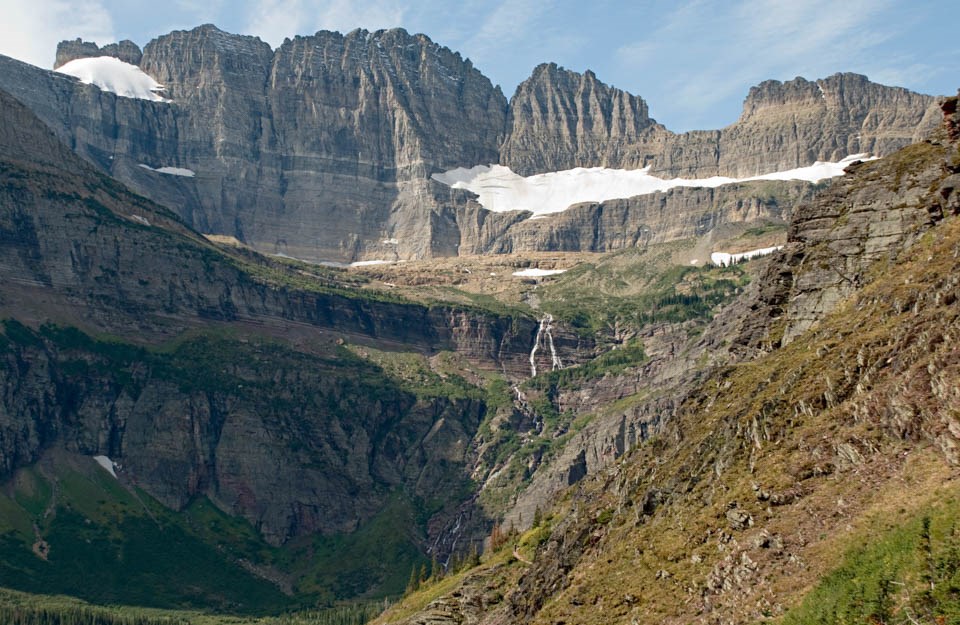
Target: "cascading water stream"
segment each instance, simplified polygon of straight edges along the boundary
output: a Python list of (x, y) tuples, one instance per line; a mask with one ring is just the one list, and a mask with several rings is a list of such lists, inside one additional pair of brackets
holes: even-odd
[(536, 355), (541, 342), (541, 337), (545, 337), (546, 343), (550, 350), (551, 354), (551, 370), (563, 369), (563, 363), (556, 351), (552, 335), (552, 324), (553, 318), (551, 314), (547, 313), (540, 321), (534, 343), (530, 353), (529, 360), (531, 368), (531, 377), (537, 376)]

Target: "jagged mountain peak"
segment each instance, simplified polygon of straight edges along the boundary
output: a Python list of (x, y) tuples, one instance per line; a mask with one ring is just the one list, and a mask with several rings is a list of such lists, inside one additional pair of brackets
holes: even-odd
[(70, 61), (82, 58), (105, 56), (110, 56), (133, 65), (139, 65), (142, 58), (142, 51), (138, 45), (130, 40), (123, 40), (117, 43), (107, 44), (101, 47), (94, 42), (88, 42), (78, 39), (61, 41), (57, 46), (54, 69), (57, 69)]
[(255, 36), (230, 33), (221, 29), (212, 23), (208, 23), (186, 30), (176, 30), (164, 35), (159, 36), (150, 41), (144, 48), (144, 53), (147, 57), (153, 50), (173, 46), (183, 48), (188, 48), (200, 46), (211, 46), (231, 50), (242, 48), (254, 48), (272, 52), (272, 46)]
[(592, 85), (597, 88), (607, 90), (613, 93), (623, 93), (636, 98), (640, 98), (601, 81), (590, 68), (580, 72), (563, 67), (553, 62), (545, 62), (536, 66), (532, 71), (529, 77), (518, 86), (514, 97), (520, 95), (523, 90), (529, 88), (533, 85), (542, 84), (554, 85), (561, 84), (569, 84)]
[(587, 166), (634, 167), (643, 166), (643, 159), (637, 157), (634, 145), (645, 142), (660, 128), (650, 116), (646, 102), (641, 98), (605, 84), (590, 70), (581, 73), (565, 69), (555, 63), (543, 63), (535, 68), (529, 78), (519, 85), (510, 103), (510, 115), (507, 138), (501, 150), (501, 162), (522, 175)]
[[(538, 65), (508, 103), (502, 91), (460, 54), (405, 29), (326, 31), (287, 39), (276, 49), (255, 37), (231, 34), (208, 24), (159, 36), (145, 47), (139, 68), (165, 87), (163, 95), (175, 105), (135, 103), (6, 63), (0, 85), (22, 100), (83, 156), (155, 200), (172, 207), (200, 231), (233, 236), (263, 251), (312, 260), (408, 259), (509, 249), (505, 229), (514, 227), (498, 218), (472, 218), (470, 198), (429, 179), (435, 172), (499, 163), (525, 175), (584, 167), (644, 168), (662, 177), (751, 176), (801, 167), (862, 152), (882, 155), (910, 142), (935, 124), (932, 98), (871, 84), (864, 77), (844, 74), (817, 81), (764, 82), (749, 94), (742, 120), (725, 129), (674, 134), (652, 119), (643, 98), (604, 83), (591, 71), (575, 72), (552, 62)], [(594, 249), (598, 237), (581, 231), (559, 243), (544, 234), (524, 237), (526, 249)], [(197, 175), (181, 179), (145, 174), (140, 165), (188, 169)]]
[(855, 107), (860, 103), (869, 102), (871, 106), (900, 102), (907, 107), (921, 102), (925, 103), (931, 98), (902, 88), (888, 86), (873, 82), (865, 75), (848, 72), (833, 74), (825, 78), (810, 80), (800, 76), (788, 81), (766, 80), (751, 88), (744, 102), (740, 123), (763, 111), (770, 110), (778, 114), (791, 114), (796, 111), (787, 109), (797, 106), (811, 106), (826, 110), (834, 110)]

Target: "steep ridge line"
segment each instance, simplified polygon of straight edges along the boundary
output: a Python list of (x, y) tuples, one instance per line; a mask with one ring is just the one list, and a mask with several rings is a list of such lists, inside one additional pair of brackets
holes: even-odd
[[(767, 261), (766, 277), (740, 302), (718, 317), (703, 342), (716, 348), (737, 329), (730, 360), (719, 359), (700, 383), (685, 387), (677, 410), (655, 436), (553, 499), (549, 534), (529, 567), (504, 568), (494, 556), (453, 592), (431, 603), (432, 623), (581, 623), (588, 625), (614, 622), (747, 623), (782, 617), (819, 580), (824, 579), (847, 549), (875, 540), (877, 534), (937, 507), (956, 515), (960, 365), (956, 303), (960, 297), (960, 196), (955, 179), (960, 170), (960, 148), (940, 135), (872, 164), (866, 164), (798, 214), (787, 248)], [(850, 249), (835, 243), (857, 233), (860, 270), (847, 289), (811, 308), (794, 294), (836, 289), (831, 270), (819, 264)], [(912, 592), (922, 592), (910, 575), (884, 569), (879, 574)], [(377, 623), (426, 623), (425, 614), (394, 619), (389, 610)], [(506, 595), (503, 603), (484, 603), (493, 585)], [(912, 603), (911, 596), (900, 595), (890, 610)], [(871, 223), (889, 221), (891, 227), (871, 230)], [(833, 577), (825, 585), (828, 593), (837, 586)], [(957, 124), (954, 107), (948, 121)]]
[[(803, 166), (862, 152), (883, 155), (914, 140), (937, 121), (933, 98), (878, 85), (856, 74), (838, 74), (819, 81), (766, 82), (750, 91), (740, 120), (724, 130), (674, 134), (652, 121), (642, 99), (603, 84), (591, 73), (580, 75), (549, 64), (536, 68), (510, 101), (462, 56), (405, 30), (330, 32), (290, 39), (276, 50), (253, 38), (229, 34), (208, 25), (159, 37), (146, 46), (137, 65), (166, 86), (174, 106), (122, 98), (9, 59), (0, 59), (0, 85), (25, 103), (84, 158), (161, 204), (172, 207), (197, 230), (234, 237), (261, 251), (310, 260), (408, 259), (531, 250), (602, 251), (632, 246), (649, 238), (672, 240), (730, 223), (788, 217), (793, 204), (787, 197), (771, 204), (768, 193), (748, 192), (753, 212), (736, 202), (683, 226), (682, 231), (658, 209), (660, 200), (608, 203), (540, 224), (524, 224), (523, 215), (492, 213), (479, 209), (468, 192), (452, 190), (429, 179), (432, 173), (499, 162), (523, 174), (597, 165), (636, 169), (648, 166), (658, 175), (701, 178), (716, 175), (742, 177)], [(138, 57), (129, 45), (100, 48), (94, 44), (71, 42), (61, 46), (58, 63), (96, 53), (131, 60)], [(194, 178), (158, 175), (139, 164), (194, 171)], [(679, 208), (695, 192), (665, 195)]]

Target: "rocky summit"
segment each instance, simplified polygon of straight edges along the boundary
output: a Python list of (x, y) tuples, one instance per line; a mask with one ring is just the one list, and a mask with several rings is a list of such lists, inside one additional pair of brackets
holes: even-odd
[[(52, 72), (0, 56), (0, 621), (18, 623), (462, 624), (753, 623), (945, 623), (957, 621), (960, 430), (957, 305), (960, 246), (960, 137), (957, 98), (921, 95), (844, 72), (819, 80), (765, 81), (748, 92), (740, 119), (723, 129), (675, 133), (653, 120), (643, 99), (552, 63), (540, 64), (509, 100), (462, 55), (400, 29), (297, 36), (277, 47), (207, 25), (158, 37), (146, 45), (64, 41)], [(555, 184), (622, 188), (630, 190), (554, 205), (492, 205), (510, 188), (559, 193)]]
[[(523, 213), (477, 215), (470, 195), (431, 180), (432, 174), (499, 162), (524, 175), (583, 167), (644, 168), (664, 177), (752, 176), (865, 153), (881, 156), (920, 138), (939, 122), (933, 98), (871, 83), (863, 76), (842, 73), (819, 81), (766, 82), (750, 91), (740, 120), (723, 130), (674, 134), (652, 120), (643, 99), (603, 84), (591, 71), (581, 75), (550, 64), (540, 65), (509, 100), (466, 59), (424, 37), (401, 30), (329, 32), (291, 39), (275, 50), (257, 38), (229, 34), (207, 25), (158, 37), (140, 51), (128, 41), (100, 48), (92, 42), (66, 41), (57, 48), (57, 67), (79, 58), (108, 55), (133, 64), (164, 86), (165, 103), (125, 98), (4, 58), (0, 86), (31, 108), (83, 157), (140, 193), (172, 209), (200, 232), (232, 236), (262, 252), (283, 254), (309, 261), (397, 260), (502, 251), (492, 238), (524, 237), (524, 249), (576, 251), (605, 250), (580, 243), (590, 237), (589, 222), (561, 242), (525, 227)], [(631, 213), (625, 226), (633, 230), (672, 228)], [(192, 172), (191, 176), (164, 175), (165, 166)]]

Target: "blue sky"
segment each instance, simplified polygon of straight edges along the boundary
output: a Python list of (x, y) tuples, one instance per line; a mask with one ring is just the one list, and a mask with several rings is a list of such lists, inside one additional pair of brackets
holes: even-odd
[(550, 60), (575, 71), (593, 70), (601, 80), (645, 98), (655, 119), (674, 131), (722, 127), (735, 121), (749, 87), (767, 79), (820, 78), (842, 70), (867, 74), (872, 80), (933, 94), (953, 94), (960, 85), (960, 46), (956, 46), (956, 26), (960, 9), (954, 0), (700, 0), (619, 2), (610, 0), (460, 0), (161, 0), (0, 0), (0, 52), (46, 67), (51, 67), (56, 44), (60, 39), (80, 37), (102, 43), (128, 38), (142, 46), (158, 35), (212, 21), (226, 31), (256, 35), (276, 46), (286, 37), (326, 29), (348, 31), (359, 26), (370, 30), (401, 26), (462, 53), (509, 95), (537, 64)]

